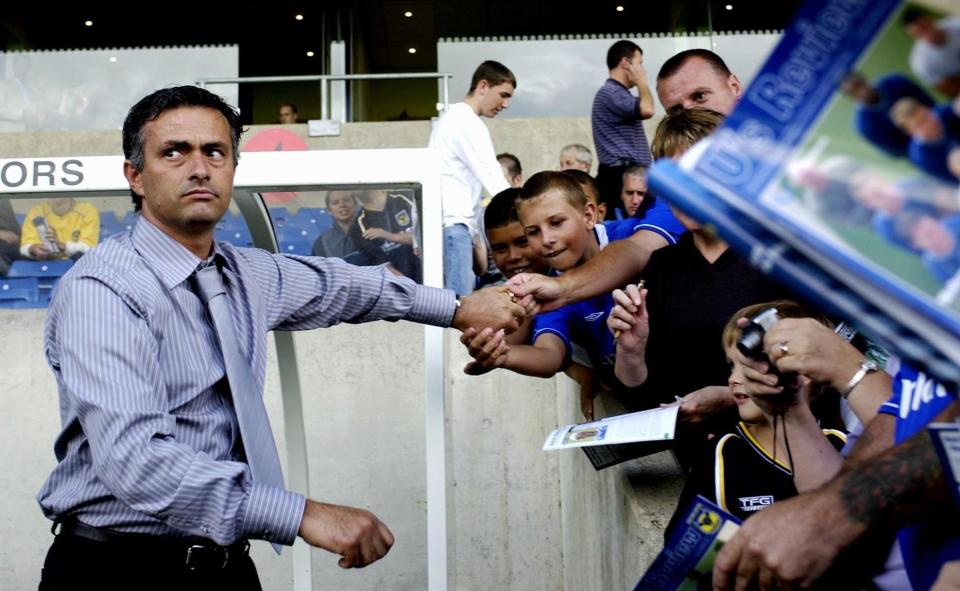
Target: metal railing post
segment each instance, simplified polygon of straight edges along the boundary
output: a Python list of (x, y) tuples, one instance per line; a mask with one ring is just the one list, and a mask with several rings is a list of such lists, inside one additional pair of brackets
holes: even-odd
[(321, 119), (326, 121), (329, 117), (329, 107), (328, 84), (328, 79), (324, 77), (320, 79), (321, 89)]

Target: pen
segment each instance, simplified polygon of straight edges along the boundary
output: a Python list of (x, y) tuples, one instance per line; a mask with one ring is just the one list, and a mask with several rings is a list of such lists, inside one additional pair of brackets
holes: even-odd
[[(645, 282), (642, 279), (638, 282), (637, 287), (640, 292), (641, 291), (643, 290)], [(619, 337), (621, 333), (620, 329), (615, 329), (613, 335), (614, 333), (614, 336), (615, 342)]]

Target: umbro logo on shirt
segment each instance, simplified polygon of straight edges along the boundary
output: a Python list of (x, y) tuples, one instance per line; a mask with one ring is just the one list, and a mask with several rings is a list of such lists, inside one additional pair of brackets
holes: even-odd
[(758, 496), (740, 497), (739, 500), (741, 512), (754, 512), (765, 508), (768, 506), (773, 504), (774, 500), (773, 495), (762, 495)]
[(595, 321), (599, 319), (604, 315), (604, 311), (599, 311), (590, 314), (584, 317), (585, 322), (586, 321), (591, 322)]

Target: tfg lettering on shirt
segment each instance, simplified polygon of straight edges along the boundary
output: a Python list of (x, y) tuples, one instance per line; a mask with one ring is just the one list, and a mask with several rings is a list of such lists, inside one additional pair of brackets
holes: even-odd
[(900, 417), (904, 419), (912, 412), (916, 412), (922, 404), (927, 404), (936, 398), (944, 398), (948, 396), (946, 389), (943, 385), (930, 378), (923, 373), (917, 373), (917, 380), (901, 379)]
[(753, 512), (761, 510), (774, 503), (774, 499), (772, 495), (760, 495), (758, 496), (739, 497), (740, 509), (744, 512)]

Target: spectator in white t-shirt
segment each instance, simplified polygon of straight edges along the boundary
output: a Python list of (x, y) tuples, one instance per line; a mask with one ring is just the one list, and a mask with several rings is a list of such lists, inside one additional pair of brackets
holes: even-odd
[[(483, 241), (480, 235), (481, 195), (484, 189), (491, 195), (495, 195), (508, 187), (494, 149), (490, 134), (480, 117), (494, 117), (509, 104), (516, 87), (516, 79), (510, 70), (496, 61), (484, 61), (473, 74), (469, 92), (462, 102), (450, 106), (434, 125), (429, 145), (439, 153), (441, 160), (441, 194), (444, 232), (444, 286), (461, 294), (472, 293), (475, 283), (475, 276), (473, 271), (474, 241), (482, 245)], [(485, 246), (481, 260), (486, 260)]]
[(931, 14), (919, 9), (912, 8), (905, 11), (901, 19), (906, 31), (915, 41), (909, 57), (909, 64), (915, 75), (924, 83), (951, 97), (960, 96), (960, 16), (951, 16), (938, 20)]

